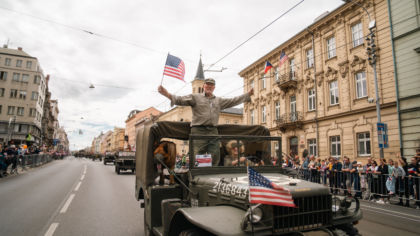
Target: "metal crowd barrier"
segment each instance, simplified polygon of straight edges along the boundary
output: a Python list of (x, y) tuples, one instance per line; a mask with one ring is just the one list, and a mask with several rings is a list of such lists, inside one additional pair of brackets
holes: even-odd
[[(52, 154), (26, 154), (24, 155), (12, 156), (8, 156), (9, 161), (10, 163), (7, 167), (7, 169), (11, 169), (10, 173), (18, 173), (18, 170), (20, 166), (21, 170), (25, 170), (28, 168), (32, 168), (44, 165), (45, 164), (50, 162), (54, 159)], [(2, 166), (2, 172), (8, 170), (4, 170)]]
[(297, 178), (325, 185), (330, 188), (331, 193), (334, 194), (353, 195), (351, 196), (362, 198), (366, 200), (379, 199), (379, 198), (388, 200), (392, 199), (399, 200), (401, 205), (404, 201), (407, 206), (410, 201), (415, 201), (419, 207), (420, 205), (420, 176), (394, 176), (387, 174), (378, 174), (370, 172), (352, 172), (312, 169), (297, 168)]

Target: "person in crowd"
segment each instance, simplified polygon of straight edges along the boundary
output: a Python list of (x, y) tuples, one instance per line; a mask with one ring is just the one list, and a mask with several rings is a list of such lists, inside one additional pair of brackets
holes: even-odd
[(367, 175), (369, 186), (369, 194), (368, 196), (369, 200), (373, 201), (375, 196), (376, 196), (378, 189), (377, 191), (378, 181), (378, 176), (376, 172), (378, 168), (377, 163), (374, 159), (371, 163), (371, 165), (367, 170)]
[(376, 194), (375, 196), (376, 198), (380, 197), (380, 199), (376, 202), (379, 203), (383, 204), (385, 203), (384, 198), (385, 195), (387, 195), (386, 186), (386, 179), (388, 175), (388, 166), (386, 163), (386, 159), (382, 158), (380, 158), (379, 161), (380, 164), (379, 165), (374, 173), (375, 175), (376, 173), (377, 179)]
[(310, 160), (309, 160), (307, 148), (306, 150), (305, 148), (302, 154), (302, 170), (304, 175), (304, 179), (307, 180), (311, 179), (310, 178), (309, 164)]
[[(205, 93), (192, 94), (185, 96), (178, 96), (171, 94), (161, 85), (157, 88), (159, 93), (171, 100), (171, 106), (175, 105), (184, 106), (191, 106), (192, 111), (191, 134), (204, 135), (218, 135), (218, 131), (217, 127), (219, 118), (220, 111), (224, 109), (236, 106), (244, 102), (250, 101), (254, 92), (253, 88), (243, 95), (232, 98), (223, 98), (214, 96), (213, 92), (215, 88), (216, 81), (210, 77), (204, 80), (203, 88)], [(208, 153), (212, 154), (212, 166), (218, 166), (220, 161), (220, 142), (217, 140), (196, 140), (193, 149), (194, 155)]]
[(321, 172), (322, 184), (325, 186), (327, 186), (327, 178), (328, 164), (326, 160), (325, 159), (321, 161), (320, 172)]
[(396, 178), (394, 172), (395, 174), (395, 164), (393, 160), (394, 159), (390, 159), (389, 161), (388, 168), (388, 174), (386, 182), (386, 185), (388, 192), (389, 195), (393, 195), (395, 192), (395, 186)]
[(399, 166), (402, 168), (405, 175), (400, 178), (398, 178), (398, 182), (399, 188), (398, 186), (399, 192), (399, 205), (404, 205), (403, 203), (403, 199), (406, 199), (406, 203), (405, 206), (409, 207), (409, 187), (408, 182), (409, 182), (407, 177), (408, 173), (408, 164), (406, 158), (402, 156), (398, 155)]
[[(395, 180), (394, 186), (391, 186), (390, 195), (394, 195), (396, 192), (397, 189), (399, 193), (402, 192), (403, 194), (404, 190), (404, 185), (402, 182), (402, 181), (406, 174), (404, 170), (399, 164), (400, 163), (398, 160), (394, 162), (394, 166), (392, 174), (392, 176)], [(400, 198), (401, 206), (402, 204), (402, 198)], [(395, 187), (398, 186), (398, 188)]]
[(342, 179), (341, 186), (344, 190), (344, 194), (346, 195), (350, 195), (351, 197), (351, 176), (352, 164), (350, 163), (350, 159), (346, 156), (344, 156), (343, 160), (343, 164), (342, 169), (340, 174)]
[[(414, 156), (411, 160), (409, 165), (408, 166), (408, 181), (410, 197), (417, 200), (418, 193), (415, 192), (415, 187), (418, 186), (419, 182), (419, 172), (417, 158), (414, 158)], [(417, 208), (419, 209), (420, 207), (420, 202), (418, 201), (416, 201)]]
[(341, 177), (342, 169), (342, 163), (337, 159), (339, 158), (332, 158), (333, 162), (332, 169), (333, 176), (332, 180), (334, 189), (334, 194), (338, 194), (339, 192), (340, 187), (342, 186), (341, 181), (342, 183), (342, 175)]
[(360, 182), (359, 167), (360, 166), (361, 168), (361, 162), (353, 161), (352, 163), (352, 167), (350, 171), (353, 184), (355, 193), (355, 198), (362, 198), (361, 186)]

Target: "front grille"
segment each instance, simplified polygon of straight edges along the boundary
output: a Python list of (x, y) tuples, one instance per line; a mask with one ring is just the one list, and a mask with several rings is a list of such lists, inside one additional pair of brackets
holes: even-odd
[(295, 198), (294, 201), (298, 208), (285, 207), (277, 206), (273, 206), (273, 229), (274, 233), (283, 233), (313, 229), (331, 225), (332, 217), (331, 195), (324, 195), (320, 196), (315, 196), (309, 197)]

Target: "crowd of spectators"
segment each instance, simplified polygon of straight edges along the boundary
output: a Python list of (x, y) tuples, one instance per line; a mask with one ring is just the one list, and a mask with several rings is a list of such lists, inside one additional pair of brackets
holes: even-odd
[(382, 204), (390, 201), (391, 197), (400, 199), (397, 204), (409, 207), (411, 200), (415, 200), (417, 209), (420, 209), (420, 149), (417, 149), (414, 157), (408, 162), (406, 158), (397, 155), (395, 159), (381, 159), (375, 160), (368, 158), (366, 164), (356, 161), (352, 161), (346, 156), (341, 160), (333, 157), (325, 158), (316, 158), (312, 155), (308, 155), (306, 149), (301, 157), (292, 154), (283, 159), (282, 166), (297, 169), (299, 177), (312, 182), (323, 184), (330, 187), (331, 193), (337, 194), (341, 193), (345, 195), (368, 200), (375, 201)]
[[(26, 144), (16, 145), (12, 143), (8, 145), (2, 144), (0, 144), (0, 178), (8, 175), (13, 173), (17, 173), (17, 167), (19, 162), (21, 162), (24, 156), (30, 154), (39, 154), (40, 150), (38, 146), (34, 145), (28, 147)], [(11, 165), (11, 169), (9, 173), (7, 171)]]

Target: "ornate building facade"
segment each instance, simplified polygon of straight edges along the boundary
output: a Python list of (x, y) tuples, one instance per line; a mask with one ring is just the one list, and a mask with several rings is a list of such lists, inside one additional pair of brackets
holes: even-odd
[[(373, 70), (367, 61), (365, 36), (369, 34), (368, 26), (370, 17), (376, 20), (376, 41), (378, 49), (377, 72), (382, 121), (388, 124), (389, 148), (384, 149), (385, 158), (394, 157), (399, 150), (395, 87), (387, 4), (386, 0), (367, 0), (356, 3), (346, 3), (318, 19), (311, 25), (244, 69), (239, 74), (244, 80), (244, 90), (248, 91), (252, 86), (255, 91), (251, 102), (244, 105), (244, 124), (265, 124), (270, 130), (272, 135), (282, 136), (282, 151), (288, 153), (301, 154), (304, 149), (308, 149), (310, 153), (323, 158), (330, 156), (341, 158), (345, 155), (353, 159), (363, 160), (368, 157), (379, 157), (378, 137), (376, 127), (377, 120), (375, 102), (375, 87)], [(269, 73), (264, 74), (264, 66), (267, 59), (273, 66)], [(287, 60), (279, 67), (281, 53), (287, 54)]]

